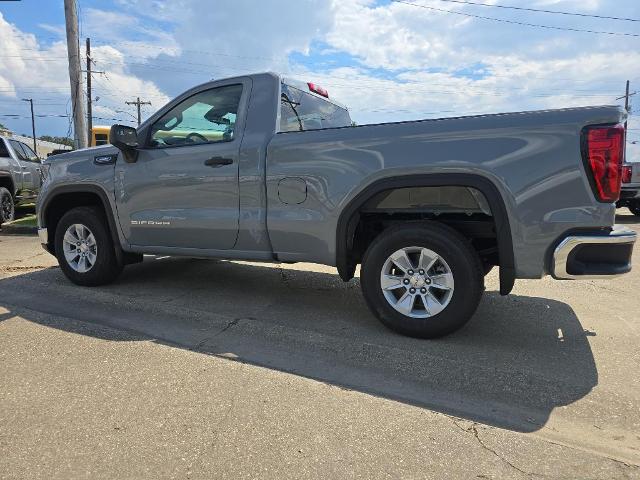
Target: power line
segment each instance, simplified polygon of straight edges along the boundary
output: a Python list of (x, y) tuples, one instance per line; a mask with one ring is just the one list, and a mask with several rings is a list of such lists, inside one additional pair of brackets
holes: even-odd
[[(128, 59), (139, 59), (143, 60), (147, 57), (128, 55), (124, 66), (133, 66), (150, 69), (171, 71), (182, 74), (205, 75), (210, 75), (211, 71), (181, 69), (176, 72), (175, 65), (185, 65), (209, 67), (218, 69), (223, 68), (231, 71), (242, 72), (246, 72), (246, 69), (240, 69), (234, 66), (195, 62), (191, 62), (176, 60), (156, 60), (153, 62), (132, 62)], [(565, 78), (554, 78), (554, 81), (569, 81), (573, 83), (593, 83), (593, 80), (589, 80)], [(116, 62), (102, 61), (91, 61), (97, 65), (121, 66), (122, 64)], [(499, 74), (491, 72), (486, 75), (489, 78), (511, 78), (511, 75)], [(21, 57), (18, 55), (0, 55), (0, 58), (13, 57), (25, 59), (41, 60), (39, 57)], [(550, 77), (526, 75), (528, 79), (541, 79), (546, 80)], [(599, 80), (598, 83), (618, 83), (618, 80)], [(331, 74), (333, 78), (337, 78), (350, 80), (349, 77)], [(527, 89), (530, 87), (513, 87), (511, 89)], [(468, 78), (464, 75), (452, 76), (459, 78)], [(254, 58), (238, 56), (234, 58)], [(404, 81), (401, 83), (420, 83)], [(436, 72), (433, 74), (442, 73), (449, 73), (447, 72)], [(235, 57), (232, 55), (226, 55), (224, 56)], [(433, 83), (429, 85), (438, 85)], [(45, 59), (42, 61), (49, 61)], [(479, 88), (482, 86), (475, 86)]]
[(416, 7), (430, 10), (443, 12), (458, 15), (474, 18), (524, 26), (549, 29), (597, 34), (602, 34), (618, 36), (640, 37), (640, 34), (591, 30), (585, 29), (580, 29), (569, 27), (562, 27), (530, 23), (485, 16), (461, 12), (413, 3), (403, 0), (391, 0), (392, 2)]
[(592, 14), (586, 14), (582, 13), (561, 11), (512, 6), (489, 4), (463, 0), (439, 0), (443, 2), (462, 4), (478, 6), (517, 10), (524, 11), (572, 16), (587, 17), (593, 18), (615, 20), (621, 21), (640, 22), (640, 19)]
[[(69, 114), (36, 114), (35, 117), (38, 118), (70, 118), (73, 116)], [(4, 117), (18, 119), (30, 119), (31, 117), (30, 115), (18, 114), (0, 114), (1, 117)], [(96, 117), (94, 115), (93, 119), (114, 121), (123, 122), (134, 123), (133, 120), (118, 118)]]

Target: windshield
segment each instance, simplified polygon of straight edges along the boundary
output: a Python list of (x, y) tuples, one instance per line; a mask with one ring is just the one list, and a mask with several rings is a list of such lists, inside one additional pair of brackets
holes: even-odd
[(351, 120), (348, 111), (344, 108), (333, 103), (289, 85), (282, 83), (281, 105), (280, 132), (302, 131), (350, 126)]

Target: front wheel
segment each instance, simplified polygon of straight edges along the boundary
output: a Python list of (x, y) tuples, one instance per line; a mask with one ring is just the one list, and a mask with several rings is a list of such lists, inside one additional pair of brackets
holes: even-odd
[(15, 211), (15, 207), (13, 197), (10, 191), (4, 187), (0, 187), (0, 224), (14, 220)]
[(460, 328), (470, 319), (477, 308), (484, 288), (484, 273), (480, 259), (468, 241), (456, 231), (446, 226), (431, 221), (419, 226), (406, 226), (392, 227), (379, 235), (368, 248), (362, 261), (361, 282), (364, 297), (369, 307), (382, 323), (391, 329), (405, 335), (422, 338), (435, 338), (451, 333)]
[(96, 286), (112, 282), (119, 275), (123, 268), (123, 263), (116, 258), (113, 242), (103, 213), (100, 209), (93, 207), (77, 207), (67, 212), (60, 220), (55, 231), (55, 252), (60, 266), (65, 275), (74, 283), (85, 286)]

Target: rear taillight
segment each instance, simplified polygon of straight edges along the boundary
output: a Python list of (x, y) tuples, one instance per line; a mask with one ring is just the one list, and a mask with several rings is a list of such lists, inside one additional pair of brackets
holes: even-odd
[(588, 127), (583, 130), (583, 155), (592, 175), (592, 183), (595, 195), (599, 201), (608, 203), (617, 201), (620, 194), (622, 175), (622, 165), (624, 154), (624, 143), (625, 133), (623, 124), (613, 126), (596, 126)]
[(630, 165), (623, 165), (622, 168), (622, 183), (629, 183), (631, 182), (632, 174), (632, 166)]

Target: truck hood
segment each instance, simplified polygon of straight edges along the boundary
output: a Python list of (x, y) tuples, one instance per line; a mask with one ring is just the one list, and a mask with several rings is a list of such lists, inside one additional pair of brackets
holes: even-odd
[(76, 150), (66, 153), (55, 155), (46, 159), (43, 163), (46, 164), (57, 164), (61, 162), (80, 160), (85, 159), (93, 161), (96, 156), (109, 155), (113, 154), (117, 155), (119, 151), (114, 145), (103, 145), (102, 146), (92, 147)]
[[(42, 172), (45, 179), (42, 188), (57, 184), (63, 183), (67, 184), (94, 183), (105, 185), (113, 184), (114, 161), (108, 158), (102, 163), (96, 162), (96, 158), (114, 156), (119, 155), (119, 150), (111, 145), (83, 149), (53, 156), (44, 161), (42, 165)], [(106, 191), (113, 190), (109, 185)]]

